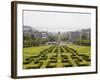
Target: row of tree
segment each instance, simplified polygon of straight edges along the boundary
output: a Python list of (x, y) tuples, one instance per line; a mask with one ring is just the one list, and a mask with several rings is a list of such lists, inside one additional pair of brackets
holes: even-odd
[(26, 37), (24, 34), (23, 41), (23, 47), (27, 47), (38, 46), (46, 43), (47, 41), (47, 39), (45, 38), (36, 38), (33, 36), (26, 35)]
[(91, 44), (91, 39), (88, 39), (86, 34), (84, 34), (80, 37), (82, 38), (73, 42), (78, 45), (90, 46)]
[[(37, 38), (32, 35), (24, 35), (23, 38), (23, 47), (29, 47), (42, 45), (46, 44), (48, 42), (57, 42), (58, 38), (58, 35), (48, 35), (48, 37), (46, 38)], [(73, 43), (78, 45), (82, 45), (89, 46), (91, 45), (91, 40), (87, 38), (87, 35), (83, 34), (80, 39), (74, 41)], [(68, 36), (62, 35), (60, 35), (60, 41), (66, 42), (70, 40), (69, 39)]]

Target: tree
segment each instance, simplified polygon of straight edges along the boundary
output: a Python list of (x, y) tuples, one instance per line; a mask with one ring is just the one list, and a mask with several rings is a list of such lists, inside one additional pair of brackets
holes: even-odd
[(85, 33), (81, 36), (81, 40), (87, 40), (87, 35)]

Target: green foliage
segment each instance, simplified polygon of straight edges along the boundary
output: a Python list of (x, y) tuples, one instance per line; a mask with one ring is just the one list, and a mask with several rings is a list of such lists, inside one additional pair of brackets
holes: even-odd
[(91, 45), (91, 41), (89, 40), (83, 40), (85, 39), (81, 40), (74, 41), (74, 43), (79, 45), (90, 46)]
[(46, 43), (48, 40), (43, 38), (33, 38), (35, 37), (30, 38), (27, 36), (26, 36), (22, 39), (24, 39), (23, 42), (23, 47), (27, 47), (38, 46), (41, 44), (41, 45)]
[(54, 42), (52, 41), (57, 41), (57, 36), (52, 35), (50, 36), (49, 34), (48, 39), (48, 41)]
[(85, 34), (84, 33), (81, 37), (82, 40), (87, 40), (87, 35)]
[(23, 39), (25, 40), (29, 40), (31, 38), (27, 35), (24, 35)]
[(61, 36), (61, 41), (65, 41), (64, 42), (70, 39), (65, 35), (63, 36)]
[[(67, 46), (58, 45), (42, 46), (37, 46), (33, 47), (23, 48), (23, 64), (24, 62), (23, 67), (24, 69), (28, 69), (43, 68), (54, 68), (58, 67), (56, 68), (63, 67), (68, 67), (83, 66), (89, 66), (90, 64), (91, 59), (90, 56), (90, 47), (88, 46), (82, 46), (71, 44), (67, 44)], [(65, 51), (68, 50), (69, 50), (69, 52)], [(76, 53), (77, 51), (77, 55)]]

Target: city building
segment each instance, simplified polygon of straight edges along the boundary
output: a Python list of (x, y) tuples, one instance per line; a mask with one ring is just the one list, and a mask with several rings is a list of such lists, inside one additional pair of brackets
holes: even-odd
[(68, 39), (69, 41), (73, 42), (80, 39), (81, 37), (81, 32), (79, 31), (72, 31), (74, 32), (69, 32), (67, 33)]
[(83, 36), (85, 36), (85, 39), (90, 40), (91, 38), (91, 29), (90, 28), (88, 29), (84, 29), (76, 31), (71, 31), (66, 33), (68, 34), (66, 36), (68, 37), (68, 41), (72, 42), (83, 39)]

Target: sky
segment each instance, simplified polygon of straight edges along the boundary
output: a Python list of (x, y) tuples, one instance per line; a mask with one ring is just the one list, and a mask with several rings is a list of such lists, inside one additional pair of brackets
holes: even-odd
[(32, 27), (38, 30), (44, 31), (55, 32), (63, 32), (74, 31), (84, 29), (90, 28), (91, 26), (91, 14), (82, 13), (80, 14), (81, 13), (66, 12), (62, 13), (64, 12), (60, 13), (62, 12), (56, 12), (40, 11), (23, 11), (23, 25)]

